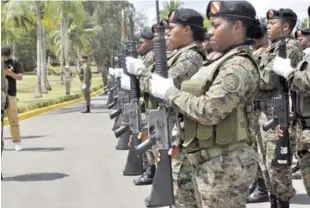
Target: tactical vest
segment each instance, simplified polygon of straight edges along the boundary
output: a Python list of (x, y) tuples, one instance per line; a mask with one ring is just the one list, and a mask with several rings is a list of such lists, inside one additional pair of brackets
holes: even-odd
[[(218, 146), (223, 147), (225, 145), (229, 145), (248, 140), (249, 136), (246, 112), (245, 109), (246, 103), (243, 103), (236, 108), (223, 120), (219, 124), (212, 126), (203, 125), (195, 121), (184, 115), (184, 124), (183, 147), (187, 147), (187, 152), (193, 152), (205, 148), (209, 148)], [(215, 79), (223, 63), (235, 56), (241, 56), (249, 58), (255, 66), (257, 66), (253, 57), (249, 54), (248, 50), (242, 47), (239, 47), (232, 50), (219, 59), (215, 61), (210, 65), (202, 67), (190, 80), (184, 81), (181, 85), (181, 90), (196, 96), (202, 96), (207, 92)]]
[[(307, 123), (303, 125), (310, 129), (310, 96), (305, 94), (301, 92), (296, 92), (295, 112), (299, 118), (305, 119), (309, 121), (304, 121)], [(303, 71), (307, 69), (310, 75), (310, 60), (305, 60), (306, 57), (310, 57), (310, 55), (308, 54), (304, 54), (304, 60), (299, 63), (297, 67), (297, 70)]]
[[(171, 51), (171, 54), (169, 54), (169, 59), (167, 61), (167, 66), (168, 70), (172, 67), (177, 64), (177, 60), (178, 60), (180, 55), (186, 51), (188, 50), (192, 50), (197, 52), (202, 55), (202, 56), (205, 61), (205, 56), (204, 52), (201, 47), (197, 44), (193, 43), (195, 44), (191, 44), (177, 51), (175, 50)], [(150, 97), (146, 100), (148, 100), (147, 107), (149, 109), (156, 109), (158, 106), (158, 102), (154, 99)], [(152, 70), (153, 73), (155, 70), (155, 64), (154, 67)]]

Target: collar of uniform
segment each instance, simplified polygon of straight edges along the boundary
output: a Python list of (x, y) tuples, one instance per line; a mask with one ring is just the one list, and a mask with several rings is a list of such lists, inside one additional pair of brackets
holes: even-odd
[(191, 45), (197, 42), (194, 41), (191, 41), (185, 44), (181, 47), (177, 49), (178, 51)]

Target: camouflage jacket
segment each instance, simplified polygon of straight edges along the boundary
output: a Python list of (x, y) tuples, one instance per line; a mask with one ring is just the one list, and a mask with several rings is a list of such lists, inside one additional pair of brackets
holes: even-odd
[(91, 72), (91, 68), (89, 64), (89, 62), (88, 64), (87, 62), (83, 64), (80, 70), (79, 74), (79, 78), (81, 82), (86, 84), (89, 85), (91, 84), (92, 73)]
[(145, 66), (147, 68), (153, 64), (154, 64), (155, 60), (155, 54), (153, 50), (151, 50), (144, 55), (139, 57), (143, 62), (143, 63)]
[[(268, 46), (264, 52), (262, 53), (261, 58), (259, 65), (260, 73), (260, 89), (255, 99), (262, 100), (268, 100), (275, 96), (279, 94), (280, 86), (279, 80), (279, 76), (273, 70), (273, 64), (278, 52), (279, 48), (280, 40)], [(298, 63), (302, 60), (302, 52), (300, 42), (296, 40), (289, 36), (286, 39), (286, 45), (287, 57), (291, 59), (292, 67), (296, 67)]]
[[(255, 62), (254, 58), (248, 58), (252, 56), (250, 49), (246, 46), (239, 46), (224, 54), (220, 58), (208, 65), (201, 67), (197, 73), (190, 78), (191, 82), (197, 80), (198, 83), (203, 83), (207, 86), (187, 86), (193, 90), (191, 91), (199, 90), (203, 95), (199, 96), (178, 89), (174, 87), (168, 90), (165, 100), (184, 115), (189, 118), (203, 125), (211, 126), (219, 123), (229, 115), (237, 106), (249, 103), (254, 99), (259, 86), (259, 75), (258, 67)], [(218, 73), (214, 73), (213, 81), (207, 80), (211, 71), (214, 71), (214, 67), (218, 69)], [(248, 54), (248, 57), (243, 54)], [(206, 87), (209, 89), (204, 89)]]
[(290, 87), (293, 91), (295, 91), (308, 95), (310, 95), (310, 47), (309, 47), (304, 50), (303, 59), (303, 61), (298, 65), (297, 70), (288, 76), (288, 80)]
[[(168, 74), (169, 78), (172, 78), (176, 87), (179, 88), (182, 82), (183, 81), (188, 79), (194, 74), (195, 74), (202, 65), (206, 57), (200, 45), (193, 41), (192, 43), (180, 49), (172, 51), (169, 55), (171, 57), (167, 60)], [(148, 68), (142, 68), (138, 70), (137, 76), (140, 80), (141, 90), (145, 92), (149, 92), (148, 85), (148, 80), (150, 79), (151, 75), (155, 68), (155, 63)]]

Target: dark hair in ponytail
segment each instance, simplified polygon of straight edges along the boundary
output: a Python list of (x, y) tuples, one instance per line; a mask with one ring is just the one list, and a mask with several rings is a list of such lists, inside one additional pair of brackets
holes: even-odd
[(242, 18), (234, 17), (225, 17), (226, 20), (230, 22), (234, 23), (238, 20), (242, 22), (243, 25), (246, 29), (246, 34), (247, 38), (252, 39), (259, 39), (263, 37), (265, 33), (264, 28), (263, 29), (258, 19), (253, 20), (253, 19)]
[(191, 26), (190, 24), (191, 31), (192, 29), (193, 37), (194, 41), (204, 41), (205, 39), (205, 32), (204, 28), (197, 26)]

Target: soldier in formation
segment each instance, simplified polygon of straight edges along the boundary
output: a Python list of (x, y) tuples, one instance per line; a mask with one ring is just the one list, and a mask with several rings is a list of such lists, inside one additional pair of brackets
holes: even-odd
[[(168, 68), (168, 75), (174, 82), (177, 88), (180, 88), (182, 82), (189, 79), (194, 74), (198, 71), (205, 59), (205, 54), (200, 44), (198, 42), (204, 41), (203, 18), (196, 10), (183, 8), (185, 9), (178, 9), (171, 11), (168, 17), (169, 21), (169, 25), (166, 28), (167, 47), (168, 45), (167, 56), (168, 60), (167, 64)], [(191, 175), (189, 173), (189, 169), (183, 165), (183, 157), (179, 157), (172, 160), (175, 197), (178, 199), (176, 203), (181, 206), (191, 207), (192, 203), (189, 199), (194, 198), (194, 192)], [(148, 69), (136, 60), (134, 60), (127, 58), (127, 68), (129, 73), (136, 74), (140, 81), (143, 91), (147, 93), (150, 92), (148, 83), (153, 73), (155, 68), (154, 64)], [(157, 101), (149, 97), (147, 108), (152, 109), (157, 107)], [(185, 171), (185, 174), (181, 173), (181, 169)]]
[(81, 63), (82, 61), (82, 66), (79, 73), (79, 78), (82, 84), (81, 87), (82, 91), (85, 101), (85, 105), (86, 109), (80, 113), (90, 113), (90, 103), (91, 99), (90, 94), (91, 81), (92, 77), (91, 68), (88, 62), (88, 56), (86, 55), (82, 55), (80, 59)]
[[(173, 141), (169, 154), (172, 158), (174, 196), (176, 207), (213, 207), (218, 208), (227, 207), (238, 208), (246, 207), (246, 202), (261, 202), (270, 200), (271, 208), (288, 208), (290, 199), (297, 193), (292, 185), (292, 169), (288, 166), (275, 166), (272, 162), (275, 158), (276, 141), (282, 134), (280, 127), (263, 132), (262, 126), (273, 117), (273, 98), (280, 94), (279, 76), (286, 78), (290, 89), (296, 93), (296, 99), (292, 101), (295, 116), (290, 129), (290, 148), (293, 153), (296, 146), (306, 190), (309, 196), (310, 178), (310, 126), (309, 93), (310, 89), (309, 62), (310, 29), (302, 29), (297, 32), (298, 41), (292, 35), (298, 17), (292, 9), (267, 10), (268, 25), (261, 24), (257, 18), (255, 8), (247, 1), (211, 1), (208, 5), (206, 14), (212, 26), (208, 33), (208, 38), (204, 35), (203, 18), (197, 11), (185, 8), (172, 10), (168, 16), (168, 20), (162, 20), (161, 24), (165, 26), (165, 35), (167, 54), (168, 78), (164, 78), (154, 74), (155, 66), (154, 61), (147, 62), (129, 57), (125, 58), (128, 72), (136, 76), (140, 81), (141, 89), (144, 95), (146, 107), (146, 119), (148, 109), (158, 108), (158, 100), (153, 97), (164, 100), (168, 107), (172, 109), (176, 116), (175, 125), (172, 131)], [(285, 37), (287, 59), (278, 57), (280, 42)], [(149, 139), (148, 124), (139, 136), (143, 139)], [(156, 148), (149, 152), (153, 162)], [(160, 155), (156, 153), (157, 163), (160, 163)], [(206, 51), (210, 53), (206, 62)], [(152, 32), (157, 33), (155, 24)], [(135, 182), (145, 177), (141, 176)], [(209, 41), (207, 45), (203, 41)]]

